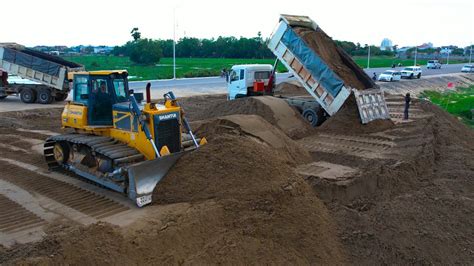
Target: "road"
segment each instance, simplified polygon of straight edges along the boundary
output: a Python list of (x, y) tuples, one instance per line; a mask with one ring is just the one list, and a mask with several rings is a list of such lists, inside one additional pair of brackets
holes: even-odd
[[(183, 97), (197, 95), (226, 93), (226, 83), (224, 78), (216, 77), (206, 77), (202, 78), (194, 78), (170, 80), (160, 80), (144, 81), (130, 82), (129, 87), (137, 92), (144, 92), (145, 88), (147, 82), (151, 82), (152, 88), (152, 98), (157, 99), (162, 98), (163, 94), (171, 90), (174, 92), (177, 97)], [(40, 108), (62, 107), (65, 103), (55, 103), (51, 105), (31, 104), (23, 104), (18, 97), (10, 96), (0, 102), (0, 112), (11, 111), (17, 111)], [(446, 74), (459, 72), (463, 64), (453, 64), (451, 65), (443, 65), (441, 69), (431, 70), (423, 66), (423, 76)], [(372, 68), (370, 69), (365, 69), (366, 73), (370, 76), (375, 72), (377, 75), (390, 68)], [(277, 83), (288, 80), (290, 75), (287, 73), (277, 73)], [(71, 100), (71, 94), (67, 100)], [(395, 68), (401, 70), (403, 67), (399, 68)]]
[[(165, 93), (170, 90), (173, 90), (177, 96), (181, 97), (202, 94), (226, 93), (226, 83), (224, 78), (216, 77), (208, 77), (204, 78), (179, 79), (173, 80), (158, 80), (146, 81), (130, 82), (130, 88), (138, 92), (143, 92), (147, 82), (151, 82), (152, 88), (152, 98), (160, 98)], [(422, 66), (423, 76), (446, 74), (459, 72), (464, 64), (453, 64), (449, 65), (443, 65), (441, 69), (426, 69), (426, 66)], [(384, 71), (392, 68), (373, 68), (369, 69), (364, 69), (367, 74), (371, 77), (375, 72), (377, 76)], [(287, 73), (279, 73), (277, 76), (277, 83), (287, 80), (290, 75)], [(402, 70), (404, 67), (397, 67), (396, 70)]]
[[(422, 70), (423, 76), (437, 75), (444, 74), (457, 73), (461, 72), (461, 69), (464, 64), (452, 64), (448, 65), (444, 64), (441, 69), (427, 69), (426, 66), (421, 66)], [(394, 70), (401, 70), (405, 67), (387, 68), (388, 67), (384, 68), (378, 68), (364, 69), (365, 73), (366, 72), (371, 78), (374, 72), (375, 72), (377, 76), (384, 71), (389, 69)]]
[[(152, 90), (152, 98), (160, 98), (165, 93), (171, 90), (179, 97), (192, 96), (202, 94), (211, 94), (226, 93), (226, 82), (224, 78), (218, 77), (206, 77), (202, 78), (194, 78), (170, 80), (157, 80), (147, 81), (129, 82), (129, 88), (137, 92), (144, 92), (147, 83), (150, 82)], [(277, 73), (276, 81), (284, 81), (288, 79), (290, 73)]]

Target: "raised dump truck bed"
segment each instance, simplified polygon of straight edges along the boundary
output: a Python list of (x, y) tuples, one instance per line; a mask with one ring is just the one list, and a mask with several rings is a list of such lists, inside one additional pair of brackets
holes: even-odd
[[(301, 35), (301, 30), (317, 32), (319, 26), (308, 17), (304, 16), (281, 15), (278, 27), (271, 37), (268, 45), (270, 49), (303, 86), (306, 90), (330, 116), (336, 114), (353, 91), (359, 107), (362, 124), (377, 119), (389, 119), (389, 114), (384, 99), (383, 94), (370, 79), (343, 50), (339, 48), (330, 40), (311, 39), (311, 46)], [(319, 45), (324, 46), (321, 50), (329, 50), (331, 54), (324, 56), (318, 53), (314, 47)], [(334, 56), (338, 57), (340, 68), (332, 61)], [(346, 72), (340, 72), (341, 68)]]
[(28, 103), (35, 102), (37, 98), (39, 103), (50, 103), (53, 98), (57, 100), (62, 100), (66, 98), (69, 91), (68, 73), (85, 70), (83, 66), (63, 59), (59, 57), (51, 55), (30, 49), (17, 44), (7, 43), (9, 44), (0, 44), (0, 69), (10, 74), (36, 82), (35, 86), (28, 84), (16, 85), (18, 84), (0, 84), (0, 95), (7, 96), (11, 94), (20, 94), (22, 101)]

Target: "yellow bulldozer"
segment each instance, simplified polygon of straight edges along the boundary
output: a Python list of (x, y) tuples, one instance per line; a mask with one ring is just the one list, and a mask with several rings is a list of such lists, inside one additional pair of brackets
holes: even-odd
[(185, 152), (194, 150), (206, 143), (205, 138), (196, 138), (173, 92), (166, 93), (162, 104), (151, 101), (149, 84), (146, 89), (147, 99), (143, 104), (143, 93), (134, 93), (128, 86), (128, 71), (102, 71), (76, 72), (73, 76), (73, 100), (66, 105), (61, 117), (63, 128), (71, 128), (73, 132), (48, 138), (44, 145), (44, 155), (49, 168), (53, 170), (60, 169), (73, 172), (84, 178), (118, 192), (125, 194), (140, 207), (152, 203), (152, 192), (157, 184)]

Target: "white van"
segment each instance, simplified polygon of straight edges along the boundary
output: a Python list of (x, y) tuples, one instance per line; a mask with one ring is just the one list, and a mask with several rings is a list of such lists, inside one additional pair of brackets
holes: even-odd
[(419, 79), (421, 77), (422, 73), (421, 67), (415, 66), (411, 66), (413, 67), (405, 67), (401, 72), (401, 77), (404, 78), (411, 78), (409, 79), (415, 78), (415, 77)]
[(428, 60), (427, 65), (427, 69), (441, 69), (441, 63), (437, 60)]
[[(227, 87), (228, 89), (228, 99), (233, 100), (237, 98), (252, 96), (257, 95), (262, 95), (269, 94), (273, 93), (273, 86), (269, 86), (269, 80), (273, 70), (273, 66), (268, 64), (262, 64), (256, 65), (236, 65), (232, 67), (229, 75)], [(263, 83), (263, 91), (255, 89), (255, 82)]]

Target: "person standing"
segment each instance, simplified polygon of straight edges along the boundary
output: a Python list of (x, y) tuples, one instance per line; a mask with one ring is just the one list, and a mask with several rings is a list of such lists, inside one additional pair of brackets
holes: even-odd
[(410, 93), (406, 93), (405, 98), (405, 103), (404, 116), (404, 120), (408, 120), (409, 114), (409, 108), (411, 100)]

